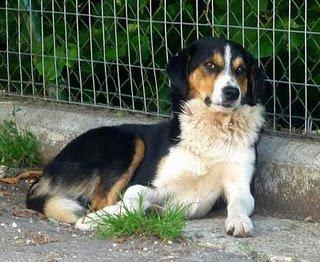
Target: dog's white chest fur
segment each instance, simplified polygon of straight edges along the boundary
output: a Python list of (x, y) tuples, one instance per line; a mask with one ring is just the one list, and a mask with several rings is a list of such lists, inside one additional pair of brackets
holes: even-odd
[(191, 205), (188, 214), (189, 217), (197, 217), (205, 215), (209, 211), (216, 200), (225, 190), (231, 182), (242, 183), (249, 186), (253, 172), (255, 159), (254, 144), (258, 138), (258, 133), (263, 124), (263, 108), (259, 106), (252, 107), (245, 105), (233, 110), (227, 112), (223, 112), (206, 107), (202, 101), (192, 100), (186, 104), (184, 112), (180, 117), (181, 129), (181, 141), (175, 146), (171, 148), (169, 154), (161, 161), (153, 184), (159, 191), (168, 196), (173, 202)]

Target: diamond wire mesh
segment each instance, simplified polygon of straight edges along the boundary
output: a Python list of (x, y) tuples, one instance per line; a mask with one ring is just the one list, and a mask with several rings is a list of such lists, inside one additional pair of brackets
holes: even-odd
[(320, 127), (320, 1), (284, 0), (259, 0), (202, 1), (184, 0), (175, 1), (163, 0), (90, 0), (6, 0), (0, 2), (0, 91), (7, 94), (32, 97), (135, 111), (159, 115), (169, 115), (170, 105), (168, 101), (168, 82), (164, 72), (166, 63), (171, 54), (198, 38), (210, 35), (228, 38), (245, 46), (258, 60), (265, 70), (268, 78), (267, 84), (266, 103), (269, 130), (291, 133), (318, 135)]

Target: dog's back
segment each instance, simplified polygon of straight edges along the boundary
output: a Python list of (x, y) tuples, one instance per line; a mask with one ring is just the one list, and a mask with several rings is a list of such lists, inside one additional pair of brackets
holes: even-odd
[(27, 208), (33, 209), (57, 220), (71, 223), (75, 223), (79, 216), (83, 215), (88, 208), (98, 210), (108, 205), (112, 205), (119, 200), (119, 193), (124, 191), (130, 185), (137, 184), (148, 185), (153, 179), (157, 163), (169, 145), (169, 122), (155, 125), (125, 125), (113, 127), (102, 127), (88, 131), (71, 142), (46, 166), (42, 176), (32, 184), (27, 195), (26, 202)]

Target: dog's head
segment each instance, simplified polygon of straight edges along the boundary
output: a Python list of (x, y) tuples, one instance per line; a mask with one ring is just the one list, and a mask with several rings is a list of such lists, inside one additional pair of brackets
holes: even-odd
[(243, 104), (254, 105), (259, 102), (260, 96), (264, 83), (264, 73), (258, 66), (257, 61), (241, 46), (228, 40), (215, 38), (204, 38), (193, 43), (189, 46), (179, 51), (169, 62), (167, 70), (171, 86), (171, 92), (173, 111), (180, 112), (181, 103), (190, 99), (201, 99), (208, 107), (229, 108), (235, 108)]

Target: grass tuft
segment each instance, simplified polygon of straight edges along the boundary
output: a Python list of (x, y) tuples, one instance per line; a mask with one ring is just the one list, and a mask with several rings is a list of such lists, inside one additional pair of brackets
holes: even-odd
[(10, 167), (16, 168), (36, 166), (40, 163), (40, 153), (39, 153), (37, 140), (33, 134), (27, 131), (20, 129), (17, 125), (15, 119), (15, 115), (18, 110), (14, 109), (12, 112), (12, 116), (13, 116), (11, 120), (3, 120), (3, 122), (0, 126), (0, 164)]
[(126, 214), (116, 215), (106, 215), (101, 217), (102, 221), (101, 223), (99, 220), (98, 233), (101, 238), (110, 238), (129, 237), (134, 235), (139, 237), (144, 236), (154, 236), (158, 237), (162, 240), (174, 240), (182, 236), (182, 232), (186, 225), (184, 212), (185, 208), (177, 206), (168, 206), (164, 212), (160, 214), (158, 211), (151, 211), (146, 214), (141, 207), (139, 210), (131, 211), (127, 210)]

